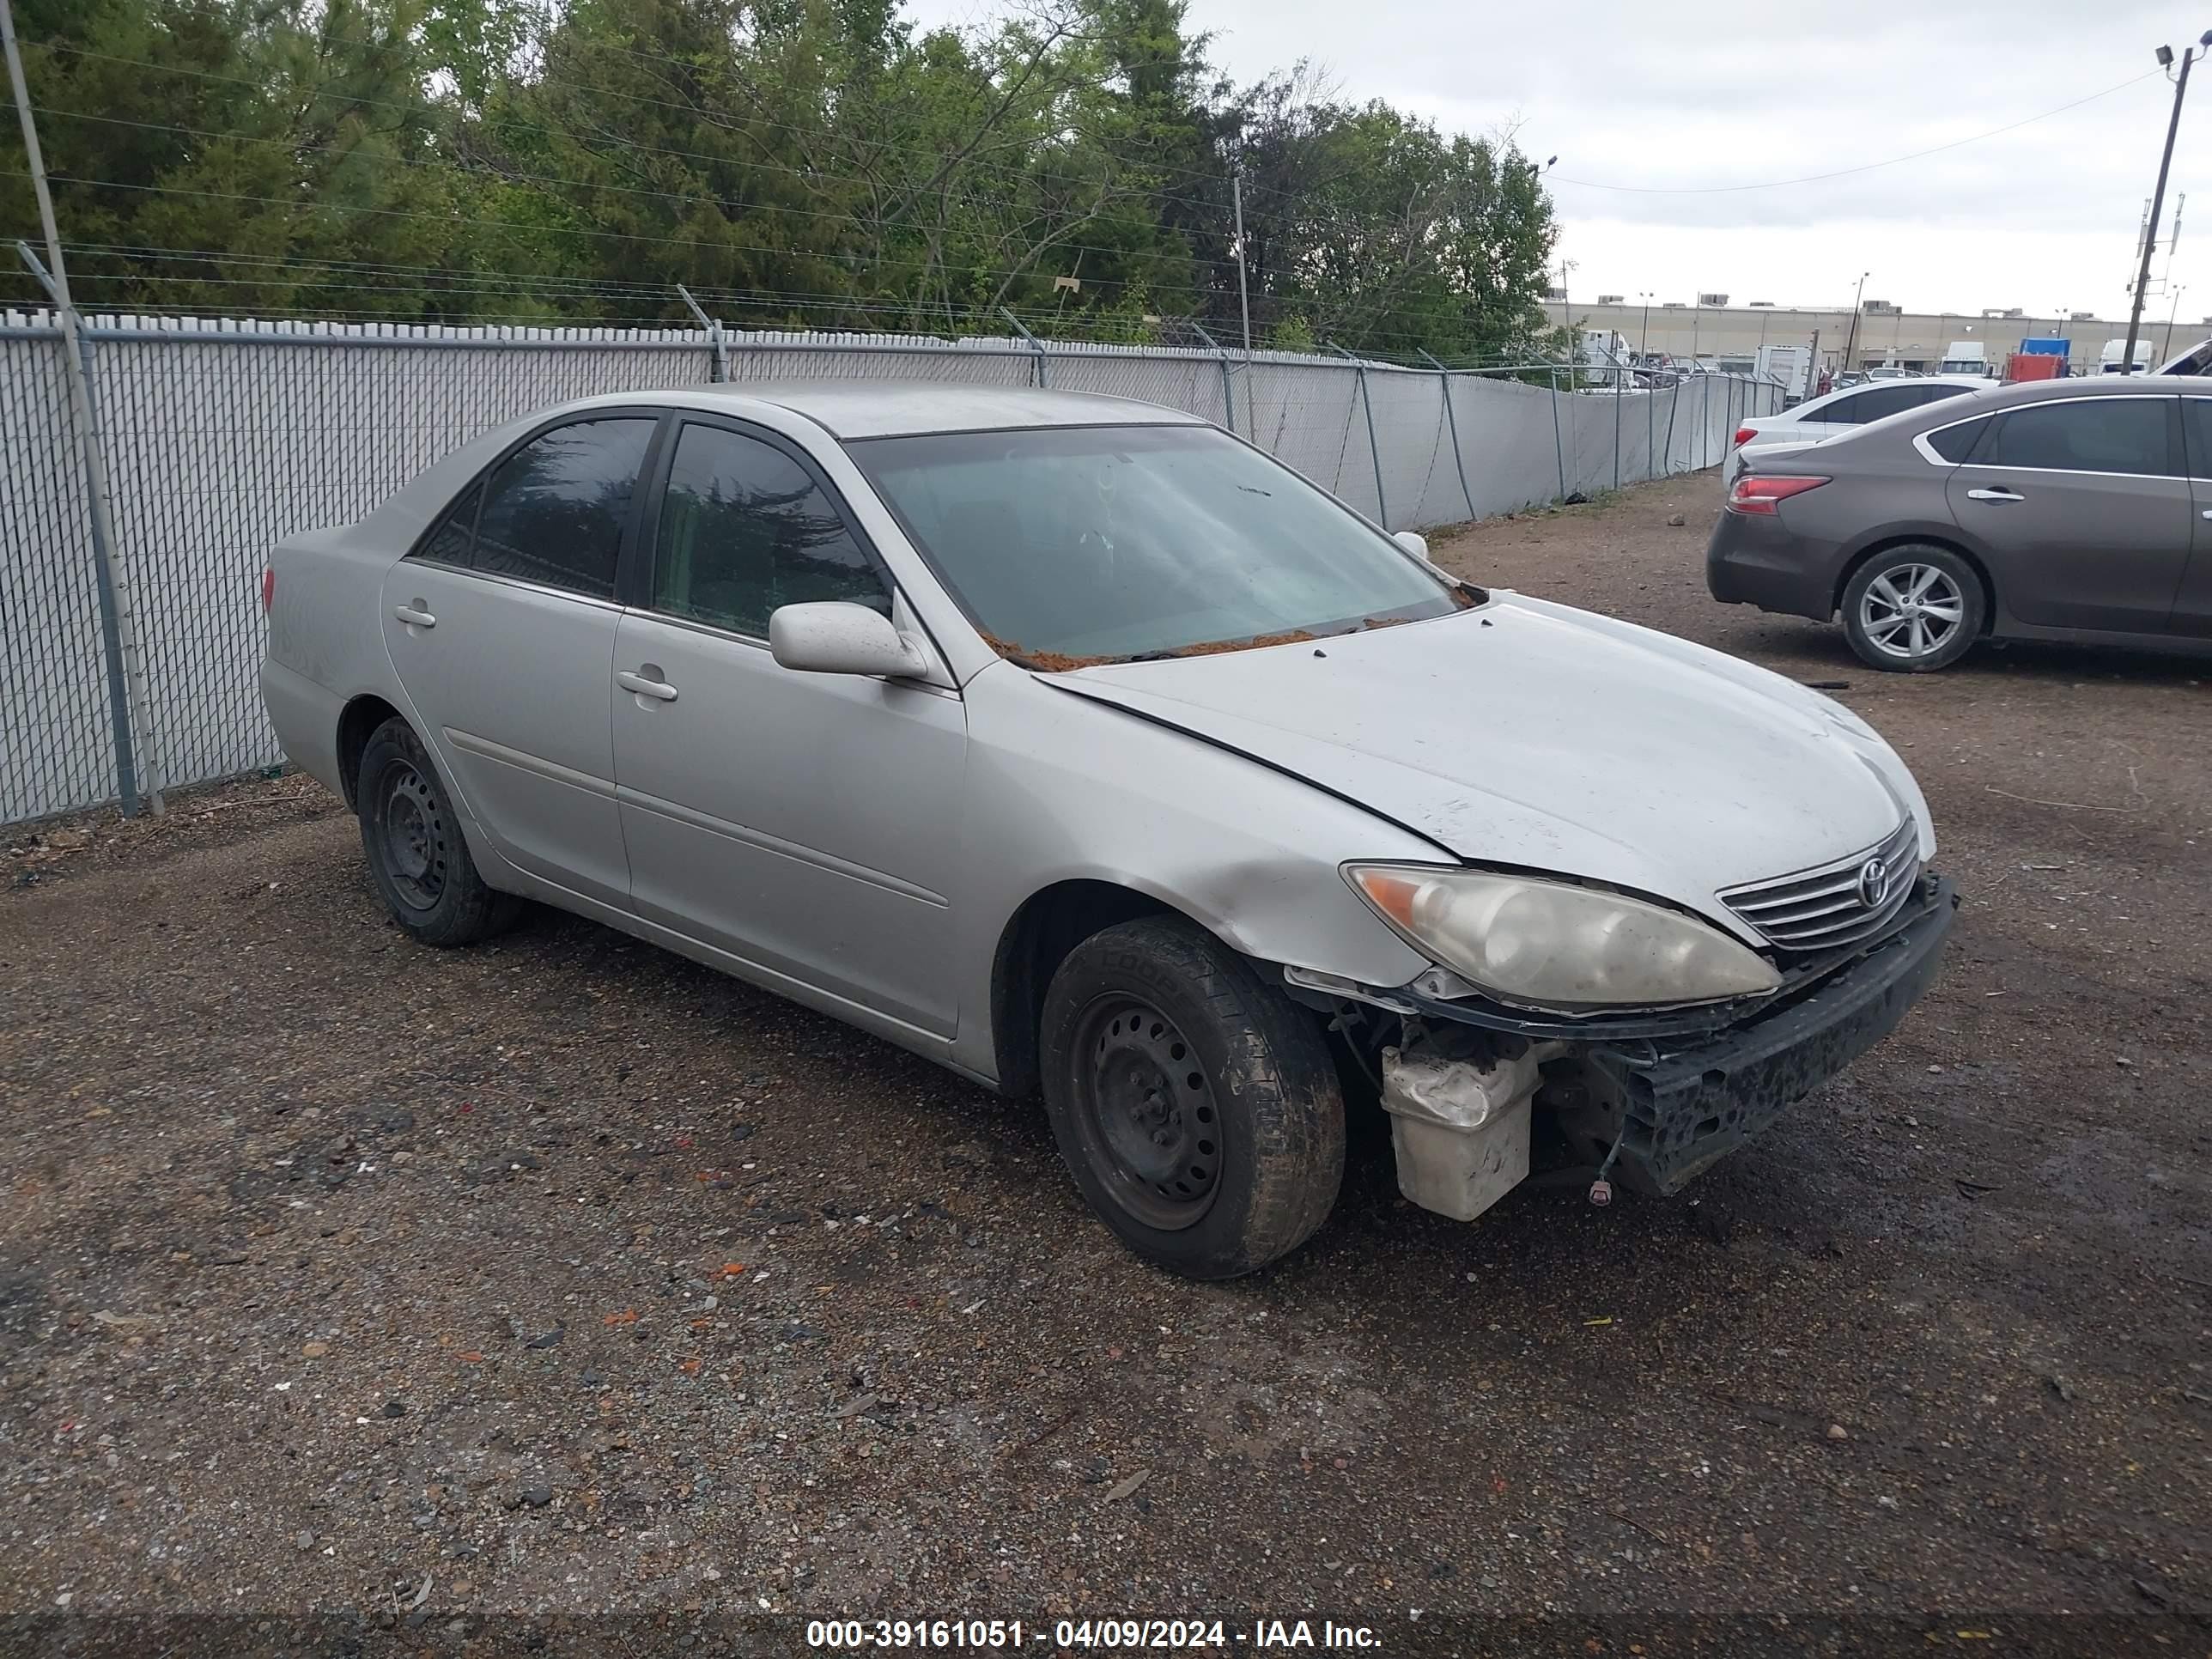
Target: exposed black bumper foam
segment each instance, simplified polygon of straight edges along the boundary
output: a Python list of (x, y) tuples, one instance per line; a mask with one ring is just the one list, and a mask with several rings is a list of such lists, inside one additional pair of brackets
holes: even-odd
[(1662, 1042), (1592, 1048), (1589, 1060), (1618, 1093), (1626, 1117), (1618, 1165), (1628, 1183), (1660, 1194), (1674, 1194), (1700, 1171), (1768, 1127), (1787, 1107), (1831, 1078), (1889, 1033), (1932, 982), (1959, 900), (1949, 882), (1932, 876), (1911, 920), (1866, 954), (1782, 1008), (1741, 1025), (1676, 1046)]

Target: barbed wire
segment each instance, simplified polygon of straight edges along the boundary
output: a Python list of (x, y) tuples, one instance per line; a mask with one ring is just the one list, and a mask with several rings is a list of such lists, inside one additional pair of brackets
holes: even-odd
[[(241, 255), (213, 249), (179, 249), (155, 245), (64, 242), (65, 252), (218, 266), (240, 264), (278, 270), (372, 270), (426, 283), (440, 283), (442, 293), (547, 292), (548, 297), (629, 301), (654, 301), (672, 308), (682, 305), (676, 284), (627, 283), (605, 279), (301, 256)], [(726, 284), (685, 283), (698, 301), (754, 309), (901, 319), (908, 332), (927, 319), (957, 330), (997, 325), (1000, 309), (972, 302), (951, 306), (933, 299), (869, 298), (818, 290), (746, 289)], [(1079, 329), (1098, 332), (1146, 325), (1126, 312), (1059, 311), (1036, 307), (1003, 307), (1031, 329), (1064, 336)], [(256, 284), (252, 279), (110, 273), (88, 270), (73, 272), (73, 280), (111, 284), (137, 282), (235, 286), (321, 286), (313, 282)], [(1401, 345), (1410, 360), (1431, 337), (1425, 331), (1378, 325), (1356, 336), (1364, 351), (1386, 351)], [(404, 292), (367, 284), (363, 291)], [(132, 308), (157, 309), (157, 301)], [(394, 313), (380, 310), (370, 314), (388, 318)]]

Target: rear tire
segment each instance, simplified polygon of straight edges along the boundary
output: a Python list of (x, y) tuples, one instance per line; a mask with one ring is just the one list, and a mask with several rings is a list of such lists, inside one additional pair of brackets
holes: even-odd
[(520, 899), (488, 886), (472, 861), (450, 798), (422, 743), (404, 720), (394, 717), (376, 728), (363, 752), (355, 793), (364, 848), (374, 882), (400, 926), (420, 942), (441, 947), (470, 945), (490, 937), (510, 926), (520, 909)]
[(1046, 992), (1039, 1039), (1045, 1106), (1062, 1155), (1091, 1206), (1133, 1252), (1193, 1279), (1219, 1279), (1253, 1272), (1292, 1251), (1321, 1225), (1338, 1197), (1345, 1159), (1345, 1110), (1333, 1060), (1314, 1019), (1193, 922), (1154, 916), (1110, 927), (1079, 944), (1060, 964)]
[(1910, 544), (1881, 550), (1860, 567), (1844, 587), (1840, 607), (1846, 635), (1856, 654), (1869, 666), (1887, 672), (1933, 672), (1947, 667), (1964, 655), (1981, 635), (1987, 610), (1982, 582), (1972, 566), (1953, 550), (1933, 544)]

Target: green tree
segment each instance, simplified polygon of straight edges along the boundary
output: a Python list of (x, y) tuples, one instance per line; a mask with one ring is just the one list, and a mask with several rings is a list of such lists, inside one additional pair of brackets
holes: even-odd
[[(1035, 0), (983, 27), (916, 32), (894, 0), (19, 0), (19, 18), (62, 222), (86, 307), (467, 322), (474, 319), (681, 320), (680, 282), (730, 320), (757, 325), (995, 329), (1010, 307), (1034, 330), (1116, 339), (1170, 337), (1183, 316), (1233, 339), (1238, 314), (1231, 178), (1245, 179), (1246, 258), (1258, 339), (1329, 340), (1377, 353), (1496, 351), (1534, 338), (1553, 222), (1535, 171), (1510, 143), (1449, 137), (1382, 103), (1346, 104), (1302, 68), (1240, 89), (1214, 76), (1182, 0)], [(0, 231), (36, 235), (13, 127), (0, 134)], [(0, 300), (36, 303), (27, 276), (0, 276)]]

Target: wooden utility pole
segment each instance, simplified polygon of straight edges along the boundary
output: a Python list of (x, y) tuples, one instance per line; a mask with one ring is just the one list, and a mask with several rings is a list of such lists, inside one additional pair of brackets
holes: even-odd
[[(2146, 227), (2138, 274), (2135, 286), (2130, 319), (2120, 373), (2132, 374), (2151, 262), (2155, 247), (2159, 222), (2183, 103), (2191, 67), (2198, 53), (2194, 47), (2183, 52), (2168, 129)], [(2212, 48), (2212, 31), (2207, 31), (2203, 44)]]

